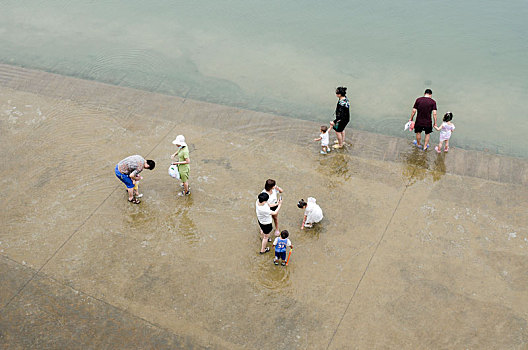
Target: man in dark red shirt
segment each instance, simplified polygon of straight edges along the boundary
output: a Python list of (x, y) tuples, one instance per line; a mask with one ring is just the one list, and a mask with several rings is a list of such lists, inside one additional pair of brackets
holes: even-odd
[[(412, 141), (417, 147), (422, 148), (421, 139), (421, 131), (425, 132), (425, 138), (423, 146), (424, 151), (428, 149), (430, 134), (432, 131), (433, 125), (437, 127), (437, 108), (435, 100), (432, 97), (432, 92), (430, 89), (426, 89), (423, 97), (420, 97), (416, 100), (412, 110), (410, 121), (412, 121), (417, 112), (416, 122), (414, 128), (416, 136), (416, 141)], [(432, 126), (431, 113), (434, 119), (434, 123)]]

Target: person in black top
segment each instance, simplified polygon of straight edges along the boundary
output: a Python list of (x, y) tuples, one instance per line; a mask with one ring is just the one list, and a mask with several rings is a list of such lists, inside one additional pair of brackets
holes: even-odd
[(338, 99), (335, 114), (336, 117), (335, 120), (331, 121), (330, 124), (336, 132), (337, 139), (337, 143), (333, 147), (337, 149), (342, 148), (345, 141), (345, 128), (349, 122), (350, 118), (350, 104), (348, 99), (346, 96), (347, 87), (336, 87), (336, 95)]

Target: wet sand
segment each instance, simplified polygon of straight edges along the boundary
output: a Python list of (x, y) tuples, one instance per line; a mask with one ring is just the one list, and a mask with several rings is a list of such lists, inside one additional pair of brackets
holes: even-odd
[[(318, 154), (318, 124), (13, 67), (0, 64), (1, 205), (0, 264), (0, 346), (11, 349), (36, 348), (100, 349), (131, 348), (291, 349), (444, 348), (526, 348), (528, 340), (528, 216), (528, 161), (453, 148), (448, 155), (419, 152), (408, 140), (349, 130), (349, 147), (325, 156)], [(267, 178), (274, 178), (285, 191), (279, 221), (281, 229), (288, 229), (295, 247), (289, 268), (273, 266), (272, 253), (260, 255), (254, 200)], [(145, 171), (140, 188), (145, 197), (138, 207), (127, 202), (124, 188), (112, 171), (121, 158), (137, 153), (158, 161), (155, 171)], [(185, 133), (191, 152), (191, 197), (177, 197), (178, 184), (166, 174), (175, 135)], [(300, 231), (302, 212), (294, 203), (309, 196), (316, 197), (326, 217), (316, 229)]]

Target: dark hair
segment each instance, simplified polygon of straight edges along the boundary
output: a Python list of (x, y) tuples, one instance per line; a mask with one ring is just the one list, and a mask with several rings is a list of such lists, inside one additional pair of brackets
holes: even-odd
[(289, 232), (287, 230), (283, 230), (281, 233), (281, 238), (284, 239), (285, 239), (289, 236)]
[(275, 180), (271, 179), (267, 179), (269, 180), (266, 180), (265, 187), (264, 187), (266, 191), (270, 191), (276, 184)]
[(149, 167), (148, 169), (153, 170), (155, 167), (155, 161), (153, 160), (146, 160), (146, 164), (147, 163)]
[(443, 120), (444, 122), (448, 122), (452, 120), (453, 116), (454, 115), (450, 112), (448, 112), (444, 115)]
[(307, 204), (304, 200), (305, 199), (301, 199), (298, 203), (297, 206), (302, 209), (303, 208), (308, 205)]
[(269, 196), (266, 192), (262, 192), (258, 195), (258, 199), (260, 203), (266, 202), (269, 198)]
[(328, 129), (329, 128), (325, 125), (323, 125), (322, 127), (321, 125), (321, 130), (322, 132), (326, 132)]
[(433, 95), (432, 94), (432, 90), (430, 89), (426, 89), (424, 93), (425, 94)]
[(338, 94), (342, 96), (346, 96), (346, 94), (347, 88), (345, 87), (337, 87), (336, 90), (336, 94)]

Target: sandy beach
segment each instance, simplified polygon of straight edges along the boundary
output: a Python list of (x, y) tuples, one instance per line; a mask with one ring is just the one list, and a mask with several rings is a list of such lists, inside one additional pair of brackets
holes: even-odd
[[(319, 153), (317, 123), (72, 78), (0, 64), (1, 203), (0, 264), (0, 347), (8, 349), (171, 349), (175, 348), (202, 349), (524, 349), (528, 342), (528, 160), (454, 148), (448, 154), (424, 153), (411, 146), (412, 135), (405, 139), (347, 129), (348, 147), (325, 156)], [(288, 229), (295, 248), (288, 268), (273, 266), (271, 253), (259, 255), (258, 227), (253, 205), (267, 178), (273, 178), (284, 190), (284, 205), (279, 215), (280, 229)], [(116, 162), (135, 153), (156, 160), (156, 170), (144, 172), (140, 187), (144, 201), (138, 206), (127, 203), (124, 187), (113, 173)], [(184, 134), (190, 147), (192, 196), (178, 197), (179, 184), (167, 174), (174, 136)], [(302, 211), (296, 207), (298, 199), (314, 196), (326, 216), (317, 228), (301, 231)]]

